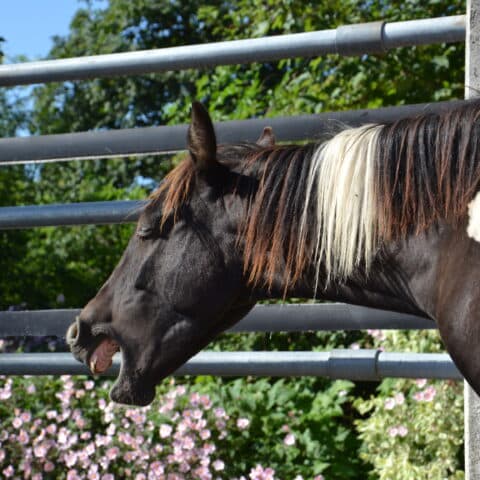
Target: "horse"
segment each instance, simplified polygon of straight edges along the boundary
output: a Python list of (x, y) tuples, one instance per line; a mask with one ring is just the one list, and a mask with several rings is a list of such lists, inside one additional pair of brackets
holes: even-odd
[(109, 394), (114, 402), (147, 406), (155, 397), (155, 386), (221, 333), (244, 317), (259, 300), (295, 297), (344, 302), (423, 316), (435, 321), (451, 358), (476, 392), (480, 394), (480, 234), (480, 200), (477, 196), (480, 180), (480, 101), (470, 101), (444, 113), (426, 113), (389, 123), (338, 129), (320, 142), (301, 145), (276, 144), (273, 131), (267, 126), (257, 142), (218, 145), (210, 115), (200, 103), (194, 102), (187, 137), (188, 152), (182, 163), (172, 170), (148, 199), (123, 256), (105, 284), (68, 329), (66, 337), (74, 357), (89, 366), (93, 374), (103, 373), (110, 366), (113, 353), (122, 352), (121, 370)]

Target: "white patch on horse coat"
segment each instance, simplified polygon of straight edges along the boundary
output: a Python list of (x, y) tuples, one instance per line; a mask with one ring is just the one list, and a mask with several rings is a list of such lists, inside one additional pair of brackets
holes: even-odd
[(317, 221), (316, 244), (314, 254), (314, 260), (316, 264), (317, 283), (321, 265), (325, 268), (327, 283), (333, 279), (345, 280), (359, 264), (364, 263), (368, 267), (376, 250), (377, 236), (376, 202), (374, 180), (374, 164), (377, 152), (378, 138), (382, 126), (367, 125), (362, 127), (343, 131), (321, 145), (313, 154), (306, 192), (307, 197), (300, 227), (300, 239), (308, 227), (307, 209), (312, 204), (316, 208)]
[(469, 203), (468, 208), (469, 222), (467, 228), (467, 232), (468, 236), (480, 243), (480, 192), (478, 192), (474, 199)]

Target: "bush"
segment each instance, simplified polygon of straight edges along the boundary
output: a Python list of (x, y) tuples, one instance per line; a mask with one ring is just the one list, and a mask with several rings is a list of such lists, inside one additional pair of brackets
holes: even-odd
[(320, 472), (328, 472), (334, 478), (356, 478), (358, 463), (356, 449), (359, 445), (347, 423), (339, 421), (345, 414), (344, 408), (352, 383), (336, 382), (324, 392), (314, 392), (314, 378), (297, 382), (237, 379), (222, 386), (219, 381), (206, 377), (198, 377), (196, 385), (178, 385), (172, 380), (159, 387), (156, 400), (150, 407), (130, 408), (109, 403), (107, 396), (111, 381), (89, 379), (85, 377), (57, 377), (0, 377), (0, 417), (3, 423), (0, 438), (0, 473), (2, 478), (55, 479), (88, 479), (111, 480), (115, 478), (156, 479), (229, 479), (240, 478), (253, 480), (287, 478), (323, 478)]
[[(375, 472), (380, 480), (393, 480), (464, 479), (463, 464), (463, 386), (462, 382), (395, 379), (385, 379), (378, 388), (378, 395), (367, 400), (357, 399), (355, 404), (359, 411), (365, 418), (357, 422), (360, 439), (364, 441), (360, 457), (373, 464)], [(404, 332), (396, 331), (384, 332), (378, 331), (371, 331), (375, 346), (380, 346), (389, 351), (409, 351), (438, 352), (442, 349), (437, 332), (424, 331), (418, 332)]]

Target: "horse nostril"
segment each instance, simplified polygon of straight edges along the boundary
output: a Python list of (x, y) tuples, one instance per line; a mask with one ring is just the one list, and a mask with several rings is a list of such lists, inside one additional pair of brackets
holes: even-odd
[(76, 319), (75, 323), (74, 323), (68, 328), (66, 336), (67, 342), (71, 344), (75, 344), (77, 342), (79, 335), (78, 319)]

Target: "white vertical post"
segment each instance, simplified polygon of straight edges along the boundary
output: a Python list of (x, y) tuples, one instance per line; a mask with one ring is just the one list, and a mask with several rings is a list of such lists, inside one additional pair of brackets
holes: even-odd
[[(465, 430), (465, 473), (466, 480), (480, 480), (480, 398), (472, 389), (467, 382), (464, 382), (464, 412), (465, 418), (464, 422)], [(467, 0), (466, 43), (465, 74), (465, 98), (471, 98), (479, 95), (480, 89), (480, 0)]]

